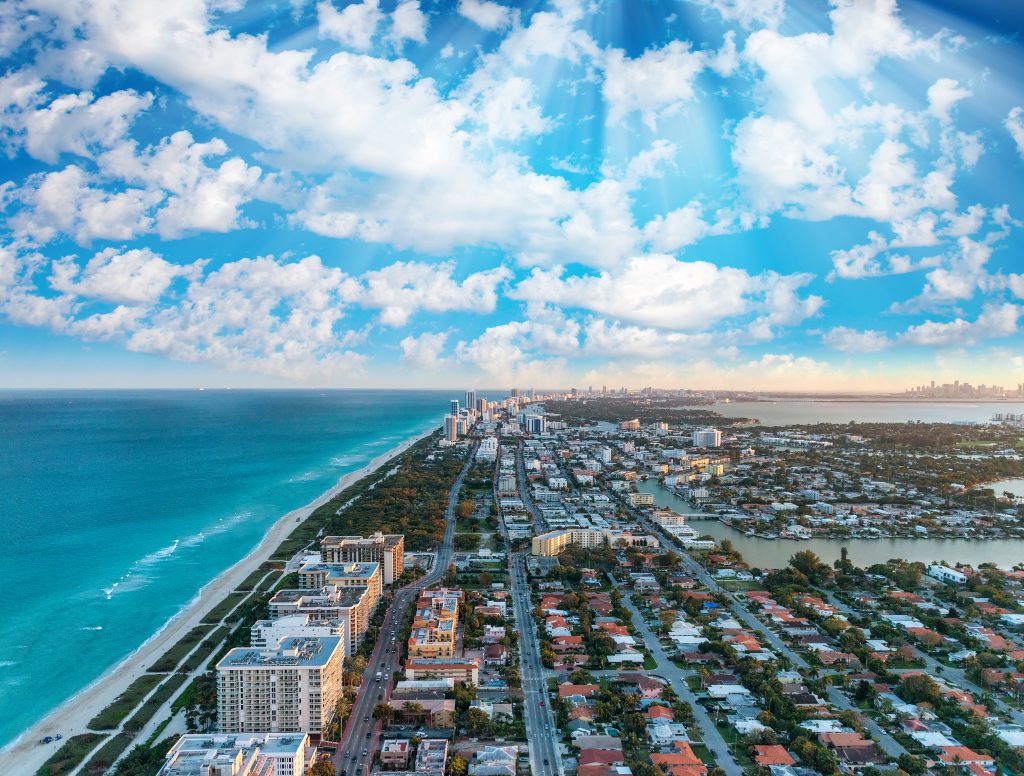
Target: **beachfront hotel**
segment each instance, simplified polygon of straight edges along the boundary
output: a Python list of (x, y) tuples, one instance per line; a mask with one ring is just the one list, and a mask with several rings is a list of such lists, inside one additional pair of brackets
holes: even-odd
[(369, 589), (371, 598), (371, 606), (375, 606), (382, 593), (382, 583), (381, 564), (374, 562), (355, 562), (343, 564), (326, 564), (316, 561), (305, 563), (299, 570), (299, 588), (317, 590), (329, 585), (341, 588), (348, 587), (365, 587)]
[(273, 649), (233, 648), (217, 665), (217, 691), (218, 725), (221, 733), (305, 732), (318, 733), (330, 721), (341, 693), (343, 646), (341, 637), (287, 638)]
[(377, 532), (369, 537), (353, 536), (328, 536), (321, 539), (320, 555), (322, 564), (345, 564), (353, 562), (374, 562), (382, 565), (382, 582), (390, 586), (404, 571), (404, 534), (385, 534)]
[[(295, 589), (279, 590), (269, 601), (270, 621), (262, 620), (254, 624), (251, 631), (252, 645), (256, 647), (259, 640), (264, 646), (279, 643), (272, 636), (305, 635), (300, 632), (293, 634), (281, 631), (290, 625), (315, 627), (319, 625), (336, 626), (338, 631), (335, 635), (346, 634), (344, 640), (344, 655), (348, 657), (354, 654), (366, 633), (376, 603), (368, 587), (338, 587), (329, 584), (318, 591)], [(305, 622), (292, 618), (300, 615), (306, 617)], [(275, 625), (282, 620), (290, 620), (287, 624)]]
[(156, 776), (303, 776), (316, 759), (316, 750), (305, 733), (223, 734), (185, 734), (175, 742)]

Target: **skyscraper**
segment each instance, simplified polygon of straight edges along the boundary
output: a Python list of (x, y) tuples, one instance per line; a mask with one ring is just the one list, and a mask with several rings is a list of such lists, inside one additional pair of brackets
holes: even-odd
[(520, 395), (520, 392), (518, 388), (512, 388), (511, 391), (511, 397), (515, 399), (518, 399)]
[(459, 416), (459, 403), (458, 399), (452, 399), (450, 402), (450, 414), (455, 416)]
[(445, 437), (448, 441), (453, 443), (458, 440), (458, 416), (449, 414), (445, 418), (444, 427)]
[(470, 411), (474, 410), (477, 406), (476, 391), (472, 389), (465, 391), (465, 408)]

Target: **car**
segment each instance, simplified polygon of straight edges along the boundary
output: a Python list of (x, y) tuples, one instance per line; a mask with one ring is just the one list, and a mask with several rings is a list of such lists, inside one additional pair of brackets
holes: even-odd
[(380, 700), (383, 698), (383, 693), (381, 693), (377, 695), (379, 701)]
[(549, 764), (549, 761), (546, 757), (543, 762), (545, 766)]
[(545, 729), (546, 731), (550, 731), (550, 725), (545, 725)]
[(366, 735), (367, 740), (368, 739), (372, 738), (372, 731), (368, 731)]
[(368, 752), (367, 748), (362, 751), (362, 756), (365, 757), (367, 756)]
[(542, 698), (539, 702), (540, 707), (544, 707), (545, 705), (545, 703), (543, 699)]
[(364, 722), (369, 722), (370, 718), (369, 716), (364, 716)]

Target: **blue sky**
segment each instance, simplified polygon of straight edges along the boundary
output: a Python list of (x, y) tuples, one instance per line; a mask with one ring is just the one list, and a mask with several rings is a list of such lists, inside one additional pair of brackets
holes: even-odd
[(820, 390), (900, 389), (934, 378), (1015, 385), (1024, 380), (1022, 221), (1024, 217), (1024, 66), (1020, 41), (1024, 12), (1002, 2), (888, 2), (884, 0), (573, 0), (512, 4), (475, 0), (266, 1), (214, 0), (10, 0), (0, 6), (0, 142), (6, 155), (0, 198), (0, 387), (209, 386), (663, 386)]

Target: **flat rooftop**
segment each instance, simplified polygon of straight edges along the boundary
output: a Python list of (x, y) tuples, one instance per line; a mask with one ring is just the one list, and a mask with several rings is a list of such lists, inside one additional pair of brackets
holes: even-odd
[(319, 637), (292, 637), (284, 639), (276, 649), (234, 648), (217, 664), (217, 668), (250, 668), (295, 667), (317, 668), (325, 666), (340, 646), (342, 639), (336, 636), (323, 636)]

